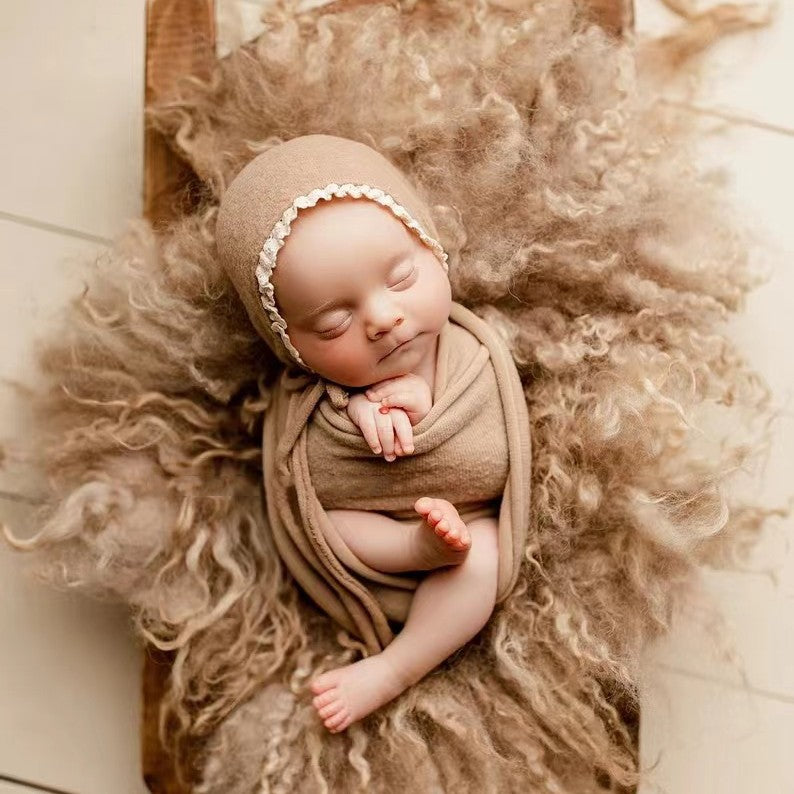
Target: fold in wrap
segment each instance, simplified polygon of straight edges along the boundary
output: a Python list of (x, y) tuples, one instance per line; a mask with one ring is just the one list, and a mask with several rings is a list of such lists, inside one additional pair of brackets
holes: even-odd
[(331, 618), (365, 643), (370, 653), (380, 652), (395, 637), (388, 620), (402, 624), (406, 620), (415, 589), (426, 572), (384, 573), (374, 570), (358, 559), (336, 530), (325, 510), (340, 508), (378, 511), (411, 524), (422, 520), (412, 507), (419, 497), (445, 498), (454, 504), (465, 522), (484, 515), (498, 516), (499, 564), (496, 603), (505, 599), (515, 585), (525, 548), (529, 518), (531, 448), (528, 415), (523, 389), (510, 352), (499, 336), (480, 318), (460, 304), (453, 302), (449, 320), (440, 332), (432, 410), (413, 430), (415, 453), (390, 464), (374, 453), (344, 410), (347, 395), (341, 386), (288, 369), (283, 371), (265, 418), (263, 444), (264, 478), (269, 522), (280, 556), (300, 586)]

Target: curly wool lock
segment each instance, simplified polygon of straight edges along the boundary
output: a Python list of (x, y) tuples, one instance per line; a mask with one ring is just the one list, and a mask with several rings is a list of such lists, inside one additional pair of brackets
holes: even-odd
[[(279, 2), (265, 12), (265, 33), (217, 64), (209, 84), (186, 83), (181, 97), (148, 113), (207, 185), (203, 208), (159, 233), (137, 221), (103, 258), (88, 291), (71, 307), (58, 333), (41, 342), (39, 360), (55, 386), (35, 396), (41, 462), (52, 488), (40, 513), (38, 537), (16, 545), (36, 549), (51, 578), (119, 598), (131, 606), (140, 634), (154, 646), (176, 652), (163, 719), (182, 738), (205, 740), (197, 792), (397, 790), (409, 768), (416, 790), (590, 792), (637, 783), (635, 743), (615, 707), (636, 708), (639, 652), (647, 641), (667, 630), (674, 603), (685, 595), (698, 559), (725, 560), (755, 536), (770, 511), (729, 503), (723, 487), (730, 473), (762, 449), (770, 410), (769, 390), (716, 329), (756, 282), (738, 226), (718, 187), (695, 173), (686, 119), (652, 102), (652, 72), (636, 74), (637, 52), (581, 20), (573, 1), (535, 2), (517, 11), (484, 1), (361, 7), (340, 14), (297, 13)], [(311, 706), (308, 682), (317, 672), (351, 662), (364, 648), (318, 612), (289, 579), (273, 544), (262, 499), (261, 431), (269, 387), (281, 366), (257, 334), (215, 258), (214, 227), (219, 195), (248, 160), (272, 144), (319, 130), (364, 141), (391, 159), (425, 192), (450, 261), (453, 296), (498, 329), (510, 345), (524, 385), (533, 433), (531, 543), (517, 587), (473, 641), (404, 694), (341, 736), (329, 737)], [(729, 420), (712, 433), (710, 449), (698, 427), (722, 411)]]

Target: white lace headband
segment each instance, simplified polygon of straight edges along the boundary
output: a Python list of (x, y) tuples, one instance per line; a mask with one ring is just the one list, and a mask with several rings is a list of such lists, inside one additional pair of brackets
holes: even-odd
[(271, 322), (271, 327), (280, 337), (285, 347), (300, 365), (310, 369), (303, 361), (288, 337), (286, 323), (279, 313), (275, 304), (274, 287), (270, 281), (270, 277), (276, 264), (277, 252), (283, 246), (285, 239), (289, 234), (292, 221), (296, 218), (299, 210), (313, 207), (321, 200), (330, 200), (334, 197), (351, 196), (357, 198), (364, 196), (388, 208), (411, 229), (418, 234), (422, 241), (432, 249), (439, 259), (444, 269), (448, 273), (448, 256), (439, 243), (428, 235), (417, 221), (412, 218), (405, 208), (396, 202), (391, 196), (380, 189), (364, 184), (342, 184), (331, 183), (323, 188), (318, 188), (305, 195), (298, 196), (284, 212), (280, 220), (276, 222), (261, 250), (256, 273), (261, 303)]

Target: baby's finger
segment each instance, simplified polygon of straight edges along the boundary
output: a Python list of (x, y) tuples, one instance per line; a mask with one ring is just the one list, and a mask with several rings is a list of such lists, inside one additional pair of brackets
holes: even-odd
[(378, 433), (384, 456), (387, 459), (394, 456), (394, 430), (391, 418), (388, 414), (385, 415), (377, 413), (375, 418)]
[(418, 395), (412, 392), (397, 392), (384, 396), (381, 401), (382, 405), (389, 408), (401, 408), (407, 411), (419, 411), (419, 404)]
[(360, 429), (366, 441), (375, 454), (381, 454), (381, 444), (379, 438), (374, 416), (369, 412), (362, 412), (361, 419)]
[(391, 410), (390, 414), (399, 443), (402, 450), (402, 454), (412, 454), (414, 450), (413, 435), (412, 425), (406, 413), (402, 410)]

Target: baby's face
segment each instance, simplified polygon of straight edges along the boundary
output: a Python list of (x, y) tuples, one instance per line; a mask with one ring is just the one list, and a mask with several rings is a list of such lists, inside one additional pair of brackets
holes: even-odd
[[(279, 311), (286, 322), (289, 338), (309, 367), (326, 379), (348, 387), (363, 387), (387, 378), (412, 373), (435, 349), (435, 340), (448, 319), (452, 302), (450, 281), (437, 256), (391, 210), (365, 198), (343, 197), (321, 202), (313, 208), (300, 210), (280, 251), (271, 278)], [(406, 340), (412, 340), (395, 351), (391, 350)]]

